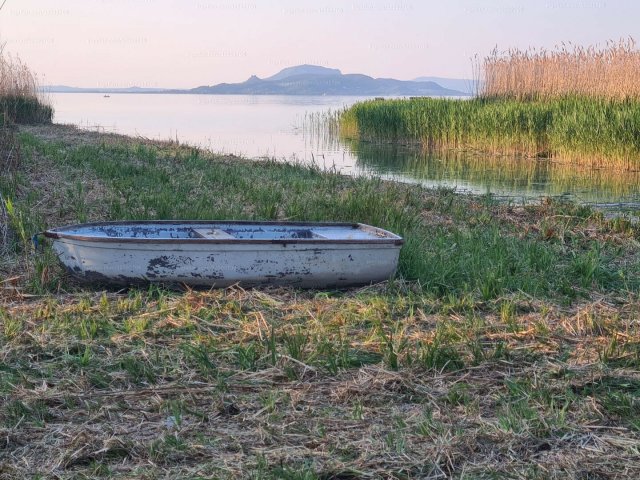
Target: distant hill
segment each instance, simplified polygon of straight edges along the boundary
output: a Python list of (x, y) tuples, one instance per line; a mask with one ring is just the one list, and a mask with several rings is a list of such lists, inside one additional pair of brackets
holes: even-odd
[(272, 76), (263, 79), (267, 81), (278, 81), (290, 77), (300, 75), (342, 75), (341, 71), (338, 69), (334, 69), (318, 66), (306, 64), (302, 65), (284, 68), (284, 69)]
[[(164, 93), (183, 94), (233, 94), (256, 95), (338, 95), (385, 96), (462, 96), (471, 94), (470, 85), (471, 81), (433, 77), (422, 77), (413, 81), (405, 81), (389, 78), (375, 78), (361, 74), (343, 74), (340, 70), (307, 64), (285, 68), (272, 76), (262, 79), (254, 75), (242, 83), (222, 83), (211, 86), (203, 86), (187, 89), (143, 88), (138, 87), (118, 88), (85, 88), (60, 85), (42, 87), (43, 91), (55, 93), (100, 93), (104, 94), (137, 93), (160, 94)], [(438, 79), (438, 82), (427, 79), (429, 78)]]
[(467, 95), (473, 95), (477, 94), (475, 86), (477, 81), (470, 79), (459, 79), (440, 77), (425, 76), (416, 78), (412, 81), (421, 82), (434, 82), (445, 88), (457, 90)]
[(463, 91), (445, 88), (435, 82), (429, 81), (404, 81), (387, 78), (374, 78), (361, 74), (342, 74), (340, 70), (310, 65), (302, 65), (286, 68), (271, 77), (261, 79), (254, 75), (244, 82), (238, 83), (223, 83), (211, 86), (202, 86), (189, 90), (193, 93), (210, 94), (302, 95), (337, 95), (390, 96), (394, 95), (417, 96), (451, 96), (466, 95)]

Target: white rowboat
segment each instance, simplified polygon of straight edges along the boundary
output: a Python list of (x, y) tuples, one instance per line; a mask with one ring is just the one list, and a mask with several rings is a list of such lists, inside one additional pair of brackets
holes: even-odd
[(306, 288), (327, 288), (369, 284), (384, 281), (395, 273), (403, 238), (385, 230), (363, 224), (231, 221), (124, 221), (81, 224), (47, 230), (44, 235), (53, 240), (53, 247), (63, 264), (71, 274), (85, 282), (126, 285), (150, 282), (179, 283), (196, 286), (226, 287), (238, 283), (244, 286), (267, 285), (291, 285)]

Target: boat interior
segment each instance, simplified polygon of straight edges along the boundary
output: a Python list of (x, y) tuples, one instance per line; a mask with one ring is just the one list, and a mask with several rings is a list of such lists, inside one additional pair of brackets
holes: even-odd
[(159, 239), (201, 239), (224, 240), (242, 239), (265, 240), (295, 240), (299, 239), (344, 240), (382, 238), (397, 238), (396, 236), (372, 227), (359, 227), (355, 225), (296, 225), (266, 224), (237, 224), (231, 223), (203, 224), (172, 224), (168, 223), (150, 224), (145, 223), (135, 224), (122, 223), (124, 224), (109, 224), (81, 225), (60, 229), (60, 233), (85, 237)]

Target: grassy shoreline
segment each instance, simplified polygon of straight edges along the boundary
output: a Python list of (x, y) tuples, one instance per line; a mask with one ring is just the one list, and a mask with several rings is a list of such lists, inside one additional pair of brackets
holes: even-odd
[(373, 141), (418, 143), (429, 149), (468, 149), (494, 154), (512, 154), (529, 157), (547, 158), (613, 169), (636, 170), (640, 167), (640, 102), (630, 99), (622, 100), (567, 96), (540, 100), (522, 100), (494, 97), (465, 100), (424, 98), (399, 100), (367, 101), (353, 105), (340, 116), (340, 132), (345, 137)]
[[(523, 207), (496, 204), (490, 197), (474, 197), (371, 179), (343, 177), (308, 167), (219, 156), (185, 146), (93, 133), (55, 125), (22, 128), (18, 136), (23, 157), (13, 174), (0, 180), (3, 199), (11, 198), (9, 254), (3, 257), (0, 297), (0, 432), (3, 440), (0, 473), (3, 477), (107, 478), (177, 476), (196, 478), (344, 478), (495, 477), (548, 478), (639, 475), (640, 352), (638, 228), (621, 219), (609, 220), (583, 206), (550, 202)], [(298, 291), (290, 289), (168, 291), (158, 287), (120, 291), (93, 291), (71, 282), (48, 251), (31, 254), (27, 234), (48, 226), (83, 221), (129, 218), (224, 218), (363, 221), (401, 233), (407, 239), (398, 278), (388, 284), (339, 292)]]

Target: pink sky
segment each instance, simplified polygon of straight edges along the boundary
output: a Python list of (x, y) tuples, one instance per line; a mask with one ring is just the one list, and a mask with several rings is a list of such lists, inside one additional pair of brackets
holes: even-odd
[(340, 69), (345, 73), (364, 73), (372, 76), (410, 79), (419, 76), (471, 77), (471, 59), (474, 54), (485, 55), (496, 45), (501, 49), (532, 46), (550, 48), (563, 41), (585, 44), (603, 43), (608, 40), (631, 36), (640, 38), (640, 3), (630, 0), (542, 0), (538, 2), (514, 0), (473, 1), (469, 0), (435, 1), (399, 0), (308, 1), (226, 0), (8, 0), (0, 13), (0, 39), (6, 43), (5, 51), (18, 55), (38, 73), (42, 83), (92, 87), (191, 87), (199, 85), (242, 81), (253, 74), (266, 77), (287, 66), (305, 63), (317, 64)]

